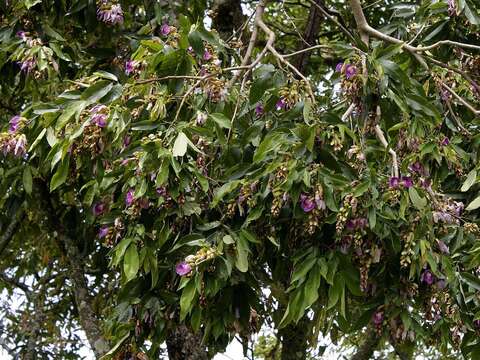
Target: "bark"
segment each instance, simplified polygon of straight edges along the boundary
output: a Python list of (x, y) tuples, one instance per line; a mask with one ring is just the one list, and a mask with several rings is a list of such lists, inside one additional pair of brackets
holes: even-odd
[(211, 12), (212, 20), (212, 27), (218, 31), (221, 38), (225, 40), (232, 36), (235, 29), (239, 29), (242, 25), (245, 19), (242, 11), (241, 4), (241, 0), (215, 0), (213, 4)]
[(85, 273), (85, 265), (76, 242), (66, 234), (64, 225), (60, 222), (61, 217), (57, 212), (51, 201), (52, 197), (45, 183), (40, 183), (38, 187), (42, 202), (43, 210), (48, 219), (48, 223), (52, 232), (56, 232), (60, 247), (64, 252), (67, 260), (68, 276), (72, 283), (74, 296), (78, 311), (80, 324), (85, 333), (92, 350), (98, 359), (109, 350), (109, 346), (103, 335), (99, 317), (93, 309), (93, 300), (89, 293), (89, 289)]
[(17, 229), (19, 225), (23, 219), (25, 215), (23, 211), (20, 211), (20, 216), (16, 215), (12, 220), (3, 233), (0, 238), (0, 255), (2, 254), (5, 249), (6, 249)]
[(68, 259), (70, 272), (69, 277), (73, 284), (75, 300), (77, 304), (81, 326), (85, 332), (90, 345), (96, 356), (99, 357), (109, 350), (108, 344), (103, 336), (99, 320), (96, 313), (94, 312), (92, 304), (92, 299), (89, 293), (83, 265), (82, 261), (80, 257), (78, 248), (71, 238), (63, 235), (61, 239), (64, 245)]
[(308, 323), (308, 319), (305, 315), (297, 324), (290, 324), (284, 328), (280, 329), (278, 334), (281, 340), (282, 344), (281, 356), (281, 360), (301, 360), (306, 359), (307, 347)]
[[(299, 51), (315, 45), (316, 39), (317, 39), (320, 27), (321, 14), (318, 6), (323, 6), (322, 0), (313, 0), (316, 2), (311, 4), (309, 12), (309, 15), (304, 34), (303, 39), (300, 43)], [(297, 60), (297, 67), (299, 71), (303, 73), (308, 64), (309, 59), (311, 55), (311, 52), (304, 52), (299, 54)]]
[(351, 360), (368, 360), (372, 359), (372, 356), (378, 345), (380, 339), (374, 330), (369, 330), (365, 335), (366, 338), (363, 344), (358, 348), (356, 353), (352, 356)]
[(208, 356), (204, 347), (202, 346), (200, 337), (194, 333), (185, 325), (181, 324), (172, 329), (167, 336), (166, 340), (168, 352), (169, 360), (208, 360)]

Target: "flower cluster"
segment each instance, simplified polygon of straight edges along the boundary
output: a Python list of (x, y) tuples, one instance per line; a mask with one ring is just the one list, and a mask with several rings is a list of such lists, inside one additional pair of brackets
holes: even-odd
[(120, 5), (116, 3), (105, 0), (101, 0), (97, 2), (97, 19), (109, 25), (122, 24), (124, 20), (123, 11)]
[(103, 128), (107, 125), (106, 121), (108, 117), (108, 112), (109, 112), (108, 108), (104, 105), (98, 104), (93, 107), (89, 112), (91, 116), (91, 122), (97, 126), (101, 128)]
[(433, 212), (433, 219), (435, 223), (455, 224), (459, 224), (459, 218), (464, 208), (464, 204), (461, 202), (452, 201), (448, 201), (443, 203), (439, 204), (437, 210)]
[(191, 255), (187, 256), (184, 260), (176, 265), (175, 270), (177, 274), (181, 276), (185, 276), (191, 273), (193, 269), (197, 267), (204, 262), (212, 259), (219, 255), (219, 252), (214, 248), (201, 248), (195, 255)]
[(398, 177), (393, 176), (389, 178), (389, 187), (393, 189), (396, 189), (402, 186), (405, 188), (409, 188), (413, 186), (413, 181), (411, 177), (410, 176), (406, 176)]
[(26, 119), (18, 115), (11, 118), (9, 122), (9, 128), (8, 132), (0, 133), (0, 150), (4, 155), (11, 154), (17, 157), (21, 157), (26, 154), (26, 150), (27, 140), (25, 135), (19, 132), (23, 126)]
[(356, 76), (358, 71), (355, 65), (351, 64), (346, 64), (342, 62), (339, 62), (336, 66), (335, 71), (345, 75), (346, 79), (349, 80)]

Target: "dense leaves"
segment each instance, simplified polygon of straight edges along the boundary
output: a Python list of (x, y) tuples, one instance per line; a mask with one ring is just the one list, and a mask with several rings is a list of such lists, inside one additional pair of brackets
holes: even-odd
[[(212, 4), (202, 1), (169, 2), (155, 1), (21, 1), (0, 4), (1, 131), (0, 136), (0, 286), (14, 299), (16, 290), (25, 292), (26, 304), (16, 309), (4, 305), (5, 348), (14, 353), (30, 354), (33, 346), (45, 357), (74, 358), (80, 344), (75, 328), (80, 325), (96, 355), (158, 358), (163, 352), (161, 344), (184, 323), (201, 338), (210, 356), (222, 350), (238, 334), (245, 343), (264, 326), (276, 330), (280, 340), (262, 337), (273, 358), (294, 325), (304, 330), (304, 347), (324, 352), (318, 341), (320, 335), (350, 346), (363, 333), (374, 347), (411, 355), (417, 350), (474, 358), (480, 351), (478, 210), (480, 203), (478, 176), (480, 73), (479, 5), (472, 1), (363, 3), (368, 29), (359, 20), (356, 2), (245, 3), (245, 11), (260, 13), (229, 39), (221, 38), (204, 18)], [(315, 43), (305, 47), (295, 29), (310, 25), (309, 11), (322, 7)], [(249, 57), (244, 58), (252, 31), (258, 35)], [(299, 50), (310, 57), (300, 59), (302, 73), (295, 66)], [(21, 325), (21, 316), (38, 313)]]

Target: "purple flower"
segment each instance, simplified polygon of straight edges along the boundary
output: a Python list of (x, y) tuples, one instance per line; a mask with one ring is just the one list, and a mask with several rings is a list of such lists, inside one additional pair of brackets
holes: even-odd
[(359, 230), (363, 229), (367, 226), (367, 222), (368, 223), (366, 218), (356, 218), (354, 219), (349, 219), (346, 224), (347, 229), (350, 230)]
[(135, 71), (136, 63), (136, 61), (132, 60), (127, 60), (125, 64), (125, 74), (128, 76)]
[(123, 139), (123, 147), (128, 147), (131, 142), (131, 137), (127, 135), (127, 137), (126, 135)]
[(107, 236), (107, 235), (109, 231), (109, 227), (108, 226), (104, 226), (100, 228), (98, 234), (98, 238), (101, 239)]
[(422, 164), (418, 161), (417, 161), (409, 166), (410, 170), (415, 173), (422, 174), (424, 173), (424, 168)]
[(337, 72), (342, 72), (342, 71), (344, 64), (343, 62), (340, 62), (336, 65), (335, 70)]
[(262, 104), (260, 103), (258, 103), (255, 108), (255, 113), (257, 117), (261, 117), (264, 113), (264, 108)]
[(403, 176), (402, 179), (403, 185), (405, 188), (409, 188), (413, 186), (413, 181), (411, 177), (407, 176)]
[(102, 128), (103, 128), (107, 125), (106, 121), (107, 117), (107, 115), (102, 113), (98, 113), (98, 114), (93, 115), (91, 121), (96, 125)]
[(480, 329), (480, 320), (478, 319), (476, 320), (474, 320), (473, 323), (474, 327), (478, 329)]
[(127, 193), (126, 195), (125, 202), (127, 206), (131, 206), (134, 200), (134, 190), (132, 189), (130, 189)]
[(444, 137), (442, 141), (440, 143), (441, 146), (445, 146), (449, 145), (450, 141), (448, 137)]
[(192, 269), (190, 265), (184, 261), (177, 264), (175, 270), (178, 275), (183, 276), (187, 275), (188, 274), (192, 271)]
[(325, 202), (320, 196), (316, 195), (315, 196), (315, 201), (317, 209), (321, 210), (325, 210), (326, 209), (326, 205)]
[(284, 99), (282, 98), (280, 98), (277, 102), (275, 106), (277, 111), (284, 110), (286, 107), (286, 103)]
[(425, 179), (421, 178), (420, 181), (420, 183), (423, 188), (427, 188), (427, 189), (431, 186), (431, 182), (430, 179)]
[(99, 6), (97, 10), (97, 19), (109, 25), (121, 24), (124, 20), (123, 14), (123, 10), (119, 4), (113, 4), (107, 1), (108, 0), (103, 0)]
[(309, 212), (313, 210), (314, 209), (316, 204), (315, 203), (314, 199), (313, 199), (309, 197), (304, 194), (301, 194), (300, 197), (300, 205), (304, 212)]
[(9, 122), (9, 133), (14, 133), (17, 131), (20, 124), (21, 118), (22, 120), (21, 116), (17, 115), (13, 117), (12, 117)]
[(22, 72), (29, 73), (32, 71), (36, 64), (36, 60), (34, 58), (30, 58), (22, 62), (20, 62), (20, 67)]
[(20, 38), (23, 41), (25, 41), (27, 37), (26, 38), (26, 34), (25, 31), (18, 31), (16, 34), (16, 36)]
[(443, 241), (439, 240), (437, 240), (437, 244), (440, 251), (444, 254), (449, 254), (449, 248)]
[(380, 326), (383, 322), (384, 318), (384, 314), (383, 311), (377, 311), (373, 314), (372, 318), (372, 322), (373, 322), (375, 326)]
[(203, 55), (203, 59), (204, 61), (208, 61), (212, 58), (212, 54), (207, 50), (206, 49)]
[(392, 188), (396, 188), (398, 187), (400, 183), (400, 179), (397, 177), (393, 176), (389, 178), (389, 187)]
[(345, 74), (347, 79), (350, 79), (354, 77), (357, 73), (357, 69), (354, 65), (348, 64), (345, 69)]
[(424, 270), (421, 275), (420, 279), (421, 281), (429, 286), (433, 284), (435, 280), (435, 277), (430, 270)]
[(159, 186), (161, 187), (156, 188), (156, 193), (161, 197), (165, 197), (167, 195), (167, 191), (165, 187), (163, 186)]
[(99, 202), (94, 205), (92, 210), (94, 215), (97, 216), (98, 216), (104, 213), (106, 209), (106, 207), (104, 203), (103, 202)]
[(160, 31), (163, 36), (167, 36), (171, 32), (171, 28), (167, 23), (163, 23), (165, 24), (162, 24)]

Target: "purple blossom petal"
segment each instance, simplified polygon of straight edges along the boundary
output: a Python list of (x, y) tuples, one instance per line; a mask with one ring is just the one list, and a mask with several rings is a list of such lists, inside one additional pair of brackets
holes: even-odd
[(280, 98), (277, 102), (275, 106), (277, 111), (284, 110), (286, 107), (286, 103), (284, 99), (282, 98)]
[(383, 311), (377, 311), (373, 314), (372, 319), (372, 323), (373, 321), (374, 325), (378, 326), (382, 324), (384, 319), (384, 315)]
[(203, 55), (203, 59), (204, 61), (208, 61), (212, 58), (212, 54), (207, 50), (206, 49)]
[(354, 77), (357, 73), (357, 69), (354, 65), (348, 64), (345, 68), (345, 75), (347, 79), (350, 79)]
[(402, 179), (403, 185), (405, 188), (409, 188), (413, 186), (413, 181), (411, 177), (407, 176), (403, 176)]
[(398, 187), (400, 183), (400, 179), (397, 177), (394, 176), (389, 178), (389, 187), (392, 188), (396, 188)]
[(98, 234), (98, 238), (101, 239), (107, 236), (107, 235), (109, 231), (109, 227), (107, 226), (102, 226), (99, 230)]
[(300, 199), (300, 205), (304, 212), (308, 212), (312, 211), (315, 207), (316, 205), (314, 199), (311, 198), (303, 194), (301, 194)]
[(103, 214), (106, 209), (106, 207), (104, 203), (103, 202), (99, 202), (94, 205), (92, 210), (94, 215), (97, 216)]
[(125, 202), (127, 206), (131, 206), (134, 200), (134, 191), (135, 190), (131, 189), (127, 192), (125, 199)]
[(178, 275), (183, 276), (187, 275), (188, 274), (192, 271), (192, 269), (190, 265), (184, 261), (177, 264), (175, 270)]
[(422, 282), (429, 286), (433, 284), (435, 280), (435, 277), (430, 270), (424, 270), (422, 273), (420, 278), (421, 282)]
[(448, 137), (444, 137), (440, 143), (441, 146), (445, 146), (449, 145), (450, 141)]
[(22, 119), (21, 116), (17, 115), (13, 117), (12, 117), (9, 122), (9, 132), (11, 133), (15, 133), (18, 129), (21, 119)]
[(440, 251), (444, 254), (449, 254), (449, 248), (443, 241), (439, 240), (437, 240), (437, 244)]
[(344, 63), (342, 62), (340, 62), (336, 65), (335, 70), (337, 72), (342, 72), (343, 67)]
[(134, 72), (137, 64), (137, 62), (133, 60), (127, 60), (125, 64), (125, 74), (128, 76)]
[(264, 109), (263, 104), (259, 103), (258, 103), (255, 108), (255, 113), (257, 117), (261, 117), (264, 113)]
[(167, 23), (163, 23), (165, 24), (162, 24), (160, 31), (163, 36), (167, 36), (171, 32), (171, 28)]

